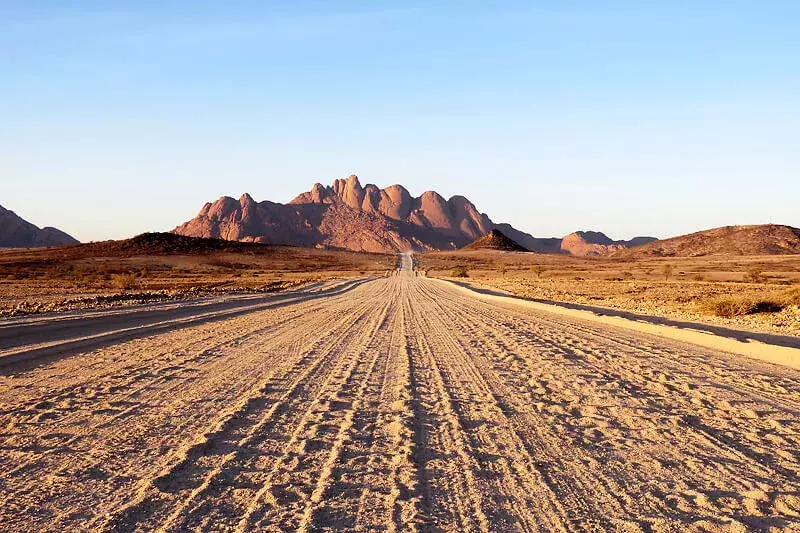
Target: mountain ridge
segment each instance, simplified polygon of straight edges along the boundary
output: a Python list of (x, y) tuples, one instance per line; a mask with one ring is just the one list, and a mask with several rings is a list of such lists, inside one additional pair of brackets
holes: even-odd
[(414, 250), (418, 251), (456, 249), (463, 247), (496, 228), (505, 230), (533, 245), (537, 242), (536, 238), (507, 224), (496, 224), (465, 197), (456, 194), (447, 200), (435, 191), (427, 191), (415, 198), (403, 185), (392, 185), (382, 189), (371, 183), (362, 187), (356, 175), (343, 179), (337, 179), (328, 187), (316, 182), (310, 190), (302, 193), (285, 205), (268, 201), (256, 202), (247, 192), (237, 201), (230, 197), (223, 197), (212, 203), (206, 203), (195, 218), (172, 230), (181, 235), (278, 244), (340, 248), (353, 250), (378, 252)]
[(56, 246), (78, 244), (79, 241), (66, 233), (56, 228), (47, 226), (40, 228), (19, 216), (13, 211), (0, 206), (0, 248), (26, 248)]
[(603, 233), (595, 231), (576, 231), (562, 238), (560, 245), (560, 250), (578, 256), (596, 256), (603, 255), (649, 243), (658, 240), (654, 237), (635, 237), (629, 240), (613, 240)]
[(692, 257), (710, 255), (743, 256), (762, 255), (779, 255), (800, 254), (800, 229), (785, 225), (770, 224), (752, 225), (724, 226), (655, 241), (637, 247), (619, 251), (611, 255), (617, 257)]
[(505, 223), (496, 223), (464, 196), (456, 195), (446, 199), (435, 191), (429, 190), (416, 197), (401, 185), (396, 184), (381, 188), (369, 183), (362, 187), (358, 176), (350, 175), (327, 186), (317, 183), (285, 204), (268, 201), (257, 202), (246, 192), (238, 200), (226, 196), (205, 204), (196, 217), (175, 228), (173, 232), (181, 235), (260, 243), (343, 249), (372, 252), (455, 250), (466, 246), (495, 229), (527, 250), (542, 253), (562, 253), (578, 256), (593, 256), (624, 254), (659, 241), (653, 237), (637, 237), (627, 240), (613, 240), (600, 231), (577, 231), (563, 237), (540, 238)]

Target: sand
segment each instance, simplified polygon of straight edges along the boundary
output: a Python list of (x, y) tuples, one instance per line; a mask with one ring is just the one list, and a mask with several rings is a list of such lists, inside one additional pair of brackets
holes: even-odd
[(109, 343), (66, 348), (0, 367), (0, 525), (8, 531), (72, 530), (121, 531), (281, 530), (286, 531), (783, 531), (800, 529), (800, 370), (615, 324), (488, 300), (444, 282), (405, 272), (351, 285), (314, 298), (302, 296), (250, 312), (153, 330)]

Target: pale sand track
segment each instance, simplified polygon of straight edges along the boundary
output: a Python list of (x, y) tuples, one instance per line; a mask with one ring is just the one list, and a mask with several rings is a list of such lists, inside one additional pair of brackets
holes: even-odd
[(530, 309), (501, 307), (407, 270), (393, 276), (210, 321), (192, 322), (172, 331), (143, 329), (140, 337), (97, 347), (92, 351), (0, 368), (0, 531), (392, 530), (396, 531), (800, 531), (800, 371), (611, 326)]

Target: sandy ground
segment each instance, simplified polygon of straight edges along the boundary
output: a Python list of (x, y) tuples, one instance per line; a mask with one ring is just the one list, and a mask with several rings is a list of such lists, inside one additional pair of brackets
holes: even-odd
[[(42, 334), (31, 347), (50, 346), (52, 351), (0, 369), (0, 529), (8, 531), (199, 531), (203, 530), (522, 531), (800, 531), (800, 371), (653, 335), (533, 309), (507, 307), (477, 298), (443, 282), (417, 277), (409, 270), (388, 277), (351, 285), (311, 297), (303, 292), (249, 312), (154, 330), (148, 325), (131, 338), (68, 346), (69, 338)], [(8, 325), (24, 332), (24, 321)]]

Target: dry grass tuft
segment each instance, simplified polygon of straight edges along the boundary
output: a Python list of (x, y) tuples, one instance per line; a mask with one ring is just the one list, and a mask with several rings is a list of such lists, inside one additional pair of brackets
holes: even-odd
[(792, 306), (800, 306), (800, 289), (793, 289), (785, 292), (757, 298), (747, 297), (721, 298), (710, 301), (705, 304), (704, 309), (707, 313), (720, 317), (729, 318), (759, 313), (770, 313), (782, 311), (785, 307)]
[(468, 272), (466, 268), (462, 266), (457, 266), (452, 270), (451, 275), (451, 277), (460, 278), (467, 278), (469, 277)]
[(139, 287), (139, 283), (136, 274), (132, 273), (123, 273), (119, 274), (115, 274), (111, 276), (111, 282), (114, 287), (124, 291), (125, 290), (131, 290)]

